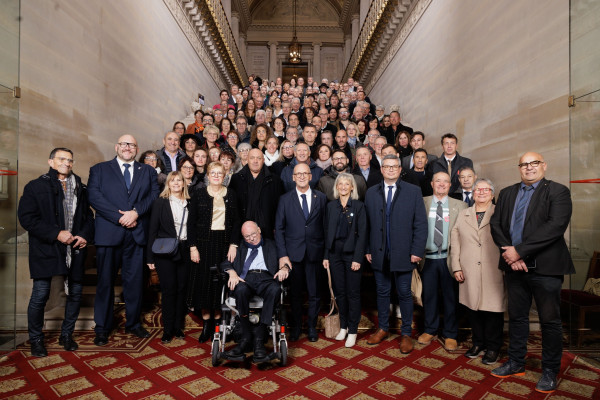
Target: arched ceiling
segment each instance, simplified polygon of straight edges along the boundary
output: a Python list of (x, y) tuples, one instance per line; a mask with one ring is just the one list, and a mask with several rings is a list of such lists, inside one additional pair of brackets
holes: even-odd
[[(260, 9), (262, 5), (266, 3), (269, 8), (273, 8), (273, 4), (275, 3), (275, 6), (288, 3), (290, 3), (285, 6), (291, 10), (292, 0), (274, 2), (273, 0), (244, 0), (248, 2), (248, 7), (253, 18), (256, 16), (254, 14), (255, 10)], [(343, 4), (345, 0), (326, 0), (318, 2), (323, 3), (327, 3), (336, 11), (338, 18), (339, 23), (339, 18), (342, 12)], [(312, 2), (309, 0), (301, 0), (296, 3), (297, 5), (298, 15), (303, 8), (308, 8), (308, 5)]]

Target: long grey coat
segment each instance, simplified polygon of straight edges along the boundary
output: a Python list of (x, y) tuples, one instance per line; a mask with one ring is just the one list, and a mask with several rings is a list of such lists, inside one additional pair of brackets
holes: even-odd
[(498, 269), (499, 250), (492, 239), (491, 232), (490, 219), (494, 211), (495, 207), (492, 203), (486, 211), (480, 226), (477, 223), (475, 205), (461, 211), (453, 228), (451, 236), (451, 263), (453, 272), (462, 270), (465, 280), (459, 287), (459, 302), (472, 310), (479, 310), (497, 312), (504, 312), (506, 302), (503, 272)]

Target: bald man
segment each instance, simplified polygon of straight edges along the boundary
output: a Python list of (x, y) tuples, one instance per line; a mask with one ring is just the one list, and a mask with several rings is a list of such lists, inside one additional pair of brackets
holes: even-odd
[(542, 374), (536, 386), (536, 392), (551, 393), (556, 389), (562, 354), (562, 324), (560, 312), (560, 294), (565, 274), (573, 274), (575, 270), (564, 237), (572, 212), (572, 204), (569, 188), (544, 178), (547, 166), (542, 155), (534, 152), (527, 152), (520, 158), (518, 168), (522, 181), (506, 188), (500, 192), (495, 212), (490, 221), (493, 239), (502, 252), (498, 265), (505, 273), (505, 281), (507, 289), (509, 324), (509, 336), (508, 361), (491, 372), (493, 376), (504, 378), (515, 375), (520, 376), (525, 374), (525, 360), (529, 330), (529, 313), (533, 296), (536, 303), (542, 331)]
[(98, 347), (108, 344), (108, 338), (113, 328), (114, 312), (114, 283), (120, 267), (121, 272), (126, 314), (125, 332), (146, 339), (150, 334), (140, 325), (141, 303), (142, 299), (143, 253), (147, 240), (150, 212), (153, 201), (158, 197), (159, 191), (156, 171), (151, 166), (134, 161), (138, 150), (136, 139), (130, 135), (122, 135), (115, 145), (116, 158), (94, 165), (89, 172), (88, 190), (91, 206), (96, 210), (95, 236), (97, 271), (98, 280), (94, 305), (95, 337), (94, 342)]

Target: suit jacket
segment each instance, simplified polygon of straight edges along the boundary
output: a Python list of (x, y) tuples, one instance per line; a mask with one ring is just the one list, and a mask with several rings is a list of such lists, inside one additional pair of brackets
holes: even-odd
[[(428, 229), (427, 218), (420, 189), (414, 185), (398, 180), (396, 183), (397, 189), (392, 201), (390, 221), (391, 230), (390, 235), (391, 250), (390, 248), (390, 271), (412, 271), (416, 265), (410, 262), (411, 255), (422, 257), (424, 255)], [(385, 255), (386, 231), (386, 193), (384, 189), (385, 181), (368, 189), (366, 196), (365, 203), (370, 231), (369, 238), (369, 248), (366, 252), (372, 254), (372, 268), (378, 270), (382, 270)]]
[[(457, 152), (455, 157), (452, 161), (452, 166), (451, 187), (448, 193), (452, 193), (460, 188), (459, 175), (462, 168), (467, 166), (473, 168), (473, 164), (471, 159), (464, 157), (460, 156), (458, 152)], [(443, 153), (436, 161), (431, 164), (432, 175), (436, 173), (441, 171), (448, 172), (448, 165), (445, 157)]]
[[(364, 205), (361, 201), (349, 199), (347, 204), (350, 226), (348, 236), (344, 243), (343, 249), (344, 253), (353, 253), (352, 261), (362, 263), (365, 254), (367, 242), (367, 220), (366, 211)], [(324, 259), (329, 259), (329, 253), (333, 248), (340, 218), (341, 216), (342, 206), (338, 198), (327, 203), (327, 210), (326, 219), (324, 224), (325, 230), (325, 250)]]
[[(371, 164), (369, 172), (368, 179), (365, 181), (359, 166), (357, 164), (353, 170), (356, 180), (361, 179), (366, 182), (367, 189), (378, 184), (382, 182), (383, 178), (381, 173), (380, 168), (374, 168)], [(360, 176), (360, 178), (357, 177)]]
[[(464, 202), (463, 197), (463, 190), (464, 189), (460, 188), (458, 190), (454, 192), (449, 194), (450, 197)], [(472, 206), (474, 203), (474, 194), (472, 191), (470, 195), (470, 200), (468, 206)]]
[[(272, 277), (279, 271), (279, 263), (277, 253), (277, 248), (273, 240), (263, 237), (263, 243), (262, 248), (265, 265)], [(221, 271), (226, 272), (230, 269), (234, 269), (238, 275), (238, 276), (242, 274), (243, 268), (248, 252), (248, 248), (245, 241), (242, 239), (238, 247), (235, 259), (232, 263), (226, 260), (221, 263)]]
[(492, 238), (491, 233), (490, 219), (494, 212), (495, 207), (492, 203), (486, 211), (480, 225), (478, 225), (475, 207), (470, 207), (460, 212), (451, 234), (451, 244), (452, 252), (451, 256), (452, 272), (462, 271), (466, 280), (459, 287), (459, 302), (472, 310), (479, 310), (495, 312), (505, 312), (505, 292), (503, 274), (497, 267), (497, 262), (499, 255), (499, 251)]
[[(528, 266), (535, 266), (536, 272), (542, 275), (561, 275), (575, 273), (574, 267), (564, 236), (571, 217), (572, 207), (570, 192), (566, 186), (546, 179), (542, 179), (533, 194), (525, 217), (521, 244), (517, 245), (515, 249)], [(492, 236), (497, 247), (512, 246), (510, 227), (516, 199), (521, 183), (517, 183), (502, 190), (499, 195), (495, 212), (490, 222), (492, 227)], [(506, 271), (513, 269), (500, 256), (499, 261), (499, 268)]]
[(313, 189), (312, 193), (311, 206), (308, 220), (305, 219), (300, 202), (297, 195), (296, 188), (282, 195), (279, 202), (276, 215), (275, 240), (277, 245), (278, 257), (288, 256), (292, 262), (299, 262), (303, 260), (306, 254), (308, 261), (320, 263), (323, 259), (324, 243), (324, 238), (323, 223), (326, 211), (327, 198), (324, 194)]
[[(82, 280), (87, 247), (82, 249), (71, 249), (71, 265), (69, 270), (66, 265), (67, 246), (56, 239), (61, 230), (66, 230), (63, 204), (64, 192), (58, 179), (56, 170), (50, 168), (49, 172), (30, 182), (25, 187), (18, 208), (18, 216), (20, 224), (29, 233), (29, 263), (30, 275), (32, 279), (41, 279), (59, 275), (68, 275), (74, 282)], [(87, 189), (78, 176), (73, 174), (75, 178), (75, 192), (77, 200), (71, 232), (73, 236), (81, 236), (90, 244), (94, 238), (94, 215), (89, 205)]]
[[(89, 176), (88, 187), (90, 204), (96, 211), (95, 225), (96, 229), (95, 245), (104, 246), (116, 246), (122, 244), (126, 231), (130, 230), (136, 243), (142, 246), (146, 244), (150, 213), (153, 202), (158, 197), (159, 191), (156, 170), (149, 165), (141, 164), (136, 161), (132, 162), (133, 176), (129, 192), (128, 193), (123, 175), (116, 158), (112, 160), (99, 163), (91, 167)], [(122, 215), (119, 211), (128, 211), (135, 208), (138, 214), (137, 225), (133, 228), (125, 228), (118, 223)]]
[[(406, 156), (402, 158), (401, 165), (403, 170), (407, 171), (411, 169), (410, 163), (412, 159), (413, 155), (413, 154), (408, 155), (410, 156)], [(427, 161), (428, 159), (426, 166), (431, 164), (436, 161), (438, 157), (433, 154), (427, 154)]]
[[(324, 172), (317, 185), (315, 190), (319, 190), (327, 196), (328, 201), (332, 201), (335, 199), (333, 195), (335, 182), (336, 179), (339, 174), (333, 167), (334, 166), (329, 166)], [(366, 193), (367, 189), (366, 183), (362, 175), (359, 171), (359, 176), (353, 172), (352, 172), (347, 169), (347, 172), (352, 174), (355, 179), (356, 183), (356, 188), (353, 190), (356, 190), (358, 194), (360, 200), (363, 201)]]
[[(154, 201), (151, 214), (149, 229), (148, 242), (146, 250), (146, 257), (147, 263), (154, 263), (154, 254), (152, 251), (152, 246), (156, 238), (176, 238), (179, 233), (175, 228), (174, 218), (169, 199), (160, 197)], [(186, 213), (189, 218), (189, 211), (186, 205)]]
[[(449, 236), (447, 240), (448, 246), (447, 261), (448, 269), (452, 274), (451, 257), (451, 240), (452, 230), (455, 224), (459, 214), (461, 210), (468, 208), (465, 202), (448, 197), (449, 213), (449, 221), (448, 234)], [(428, 213), (430, 209), (433, 196), (428, 196), (423, 198), (424, 203), (426, 212)]]

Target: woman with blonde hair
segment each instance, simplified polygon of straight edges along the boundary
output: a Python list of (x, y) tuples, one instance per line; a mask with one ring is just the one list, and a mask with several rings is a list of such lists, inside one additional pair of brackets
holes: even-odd
[[(180, 171), (173, 171), (167, 176), (165, 187), (159, 197), (154, 201), (150, 221), (146, 258), (148, 267), (152, 270), (156, 269), (159, 277), (162, 295), (163, 343), (168, 343), (175, 337), (180, 338), (184, 337), (183, 329), (187, 310), (185, 303), (187, 283), (189, 276), (190, 257), (187, 242), (188, 201), (189, 197), (184, 177)], [(176, 254), (154, 254), (153, 245), (157, 238), (179, 238), (179, 246)]]

